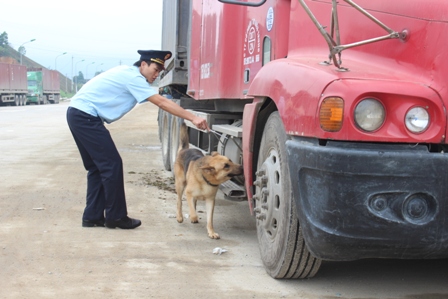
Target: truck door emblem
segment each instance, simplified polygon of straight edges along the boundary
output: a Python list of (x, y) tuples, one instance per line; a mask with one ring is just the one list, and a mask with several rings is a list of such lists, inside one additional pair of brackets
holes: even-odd
[(260, 61), (260, 37), (259, 26), (258, 22), (253, 18), (249, 23), (246, 32), (244, 46), (244, 65), (248, 65)]
[(271, 32), (274, 22), (274, 11), (272, 7), (271, 6), (268, 10), (266, 18), (266, 27), (267, 31)]

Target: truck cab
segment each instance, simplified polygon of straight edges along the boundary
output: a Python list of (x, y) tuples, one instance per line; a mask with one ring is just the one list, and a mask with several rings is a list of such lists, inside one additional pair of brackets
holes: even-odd
[(29, 103), (42, 104), (44, 104), (43, 95), (42, 77), (42, 73), (40, 72), (27, 72), (28, 92), (27, 96), (28, 100)]
[[(322, 260), (345, 261), (366, 258), (392, 258), (413, 259), (444, 258), (448, 257), (448, 227), (444, 224), (448, 214), (448, 190), (444, 187), (447, 180), (448, 158), (446, 151), (448, 88), (446, 78), (448, 74), (447, 53), (444, 46), (448, 41), (448, 8), (442, 0), (416, 1), (320, 0), (250, 0), (193, 0), (189, 1), (164, 1), (162, 48), (174, 53), (161, 77), (160, 86), (163, 92), (182, 106), (207, 119), (213, 132), (198, 131), (190, 124), (190, 143), (206, 152), (216, 151), (244, 164), (244, 176), (223, 187), (227, 198), (233, 200), (247, 199), (250, 213), (255, 216), (261, 257), (267, 272), (274, 278), (308, 278), (316, 275)], [(160, 134), (165, 169), (171, 169), (178, 147), (178, 131), (180, 120), (162, 111), (159, 116)]]
[(59, 103), (60, 96), (59, 79), (59, 74), (57, 71), (49, 70), (42, 68), (27, 68), (28, 92), (28, 102), (36, 104), (44, 104), (48, 103), (55, 104)]

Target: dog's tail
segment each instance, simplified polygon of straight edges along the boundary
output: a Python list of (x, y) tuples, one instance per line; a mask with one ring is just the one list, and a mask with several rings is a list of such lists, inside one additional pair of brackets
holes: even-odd
[(189, 141), (188, 130), (186, 125), (185, 122), (182, 122), (180, 129), (180, 137), (181, 149), (188, 149), (189, 147)]

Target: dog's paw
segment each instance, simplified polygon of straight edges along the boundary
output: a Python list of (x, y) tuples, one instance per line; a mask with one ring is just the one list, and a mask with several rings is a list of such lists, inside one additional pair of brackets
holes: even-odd
[(220, 239), (220, 237), (218, 233), (214, 232), (210, 233), (208, 233), (208, 236), (212, 239)]
[(183, 221), (183, 217), (181, 216), (177, 216), (176, 218), (178, 223), (182, 223)]
[(198, 220), (198, 216), (191, 216), (191, 223), (198, 223), (199, 221)]

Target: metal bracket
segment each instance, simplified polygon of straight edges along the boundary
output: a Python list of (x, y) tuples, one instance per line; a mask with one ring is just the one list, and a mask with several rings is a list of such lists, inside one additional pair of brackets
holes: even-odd
[(330, 34), (325, 29), (325, 27), (320, 24), (310, 9), (305, 3), (305, 0), (298, 0), (315, 25), (326, 41), (328, 45), (330, 53), (329, 54), (329, 60), (324, 62), (326, 64), (333, 64), (341, 71), (347, 71), (348, 69), (342, 67), (341, 51), (348, 49), (389, 39), (400, 39), (405, 40), (408, 33), (404, 31), (400, 33), (393, 30), (380, 21), (368, 12), (353, 1), (351, 0), (342, 0), (357, 10), (383, 29), (389, 33), (387, 35), (374, 38), (349, 44), (342, 45), (340, 41), (340, 37), (338, 13), (337, 8), (338, 4), (338, 0), (332, 0), (332, 12)]

